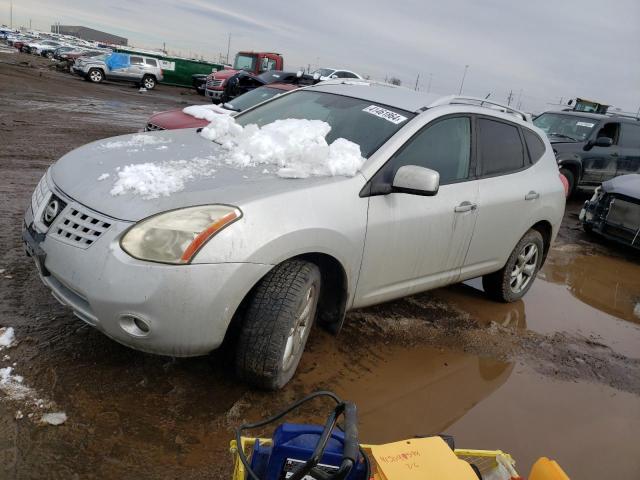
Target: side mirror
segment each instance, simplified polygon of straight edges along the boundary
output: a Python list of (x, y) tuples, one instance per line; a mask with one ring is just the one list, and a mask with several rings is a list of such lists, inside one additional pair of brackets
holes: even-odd
[(303, 72), (302, 70), (298, 70), (296, 73), (296, 77), (299, 78), (301, 78), (303, 76)]
[(598, 137), (595, 141), (594, 145), (596, 146), (603, 147), (609, 147), (613, 144), (613, 140), (609, 137)]
[(427, 168), (414, 165), (406, 165), (399, 168), (396, 173), (393, 180), (392, 187), (393, 192), (403, 193), (426, 196), (433, 196), (437, 194), (439, 187), (439, 173), (433, 170)]

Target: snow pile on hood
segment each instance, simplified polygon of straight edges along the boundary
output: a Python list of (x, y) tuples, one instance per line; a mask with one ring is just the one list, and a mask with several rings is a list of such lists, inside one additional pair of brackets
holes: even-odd
[(146, 146), (166, 143), (170, 143), (170, 140), (158, 137), (158, 136), (143, 134), (137, 134), (132, 136), (129, 140), (125, 141), (113, 141), (100, 144), (100, 147), (106, 149), (112, 149), (128, 147), (141, 147)]
[(210, 105), (195, 105), (187, 107), (182, 110), (185, 114), (192, 116), (198, 119), (204, 119), (210, 122), (214, 121), (218, 118), (220, 114), (229, 115), (233, 112), (214, 104)]
[(15, 340), (15, 335), (13, 327), (8, 327), (4, 328), (0, 328), (0, 350), (1, 350), (12, 345)]
[(186, 181), (200, 177), (211, 177), (217, 171), (212, 167), (217, 163), (212, 158), (196, 158), (189, 160), (180, 160), (155, 163), (132, 164), (125, 166), (117, 172), (117, 178), (110, 192), (113, 196), (122, 195), (130, 192), (141, 196), (145, 199), (152, 199), (171, 195), (169, 194), (183, 190)]
[(241, 168), (259, 165), (274, 165), (279, 168), (278, 175), (289, 178), (305, 178), (312, 175), (325, 176), (354, 176), (366, 160), (361, 156), (360, 147), (356, 144), (341, 137), (329, 145), (325, 138), (331, 129), (330, 125), (320, 120), (290, 119), (276, 121), (261, 128), (253, 124), (243, 127), (237, 124), (232, 116), (219, 116), (200, 132), (203, 137), (221, 144), (229, 152), (224, 160), (226, 164)]

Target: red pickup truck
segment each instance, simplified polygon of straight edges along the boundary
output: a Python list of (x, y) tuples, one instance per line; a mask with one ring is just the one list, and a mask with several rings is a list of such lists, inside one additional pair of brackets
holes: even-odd
[(261, 52), (241, 51), (236, 54), (235, 60), (232, 68), (226, 69), (210, 74), (207, 78), (205, 92), (206, 97), (211, 98), (214, 103), (221, 102), (227, 80), (242, 70), (255, 75), (271, 70), (283, 70), (284, 63), (282, 54), (270, 52)]

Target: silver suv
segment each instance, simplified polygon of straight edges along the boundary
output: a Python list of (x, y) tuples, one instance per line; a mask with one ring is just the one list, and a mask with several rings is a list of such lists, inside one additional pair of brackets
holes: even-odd
[(73, 72), (83, 77), (87, 80), (95, 83), (99, 83), (105, 80), (112, 81), (132, 82), (144, 87), (149, 90), (155, 88), (156, 84), (163, 80), (163, 73), (158, 59), (141, 55), (115, 53), (93, 57), (82, 57), (78, 58), (72, 67)]
[[(292, 118), (322, 120), (330, 125), (327, 141), (343, 138), (359, 145), (364, 162), (354, 176), (314, 176), (299, 179), (281, 178), (257, 166), (242, 169), (220, 162), (214, 174), (195, 178), (185, 175), (178, 191), (150, 199), (134, 193), (114, 194), (114, 179), (128, 166), (152, 174), (155, 168), (181, 168), (219, 154), (224, 147), (203, 137), (196, 129), (150, 132), (94, 142), (65, 155), (50, 168), (37, 187), (25, 216), (23, 238), (44, 282), (60, 302), (69, 306), (78, 317), (125, 345), (148, 352), (176, 356), (204, 355), (220, 346), (225, 339), (236, 339), (236, 372), (249, 383), (266, 388), (279, 388), (293, 376), (314, 322), (338, 333), (347, 311), (481, 276), (486, 294), (501, 302), (513, 302), (527, 293), (557, 233), (563, 215), (565, 198), (553, 151), (545, 135), (522, 114), (509, 108), (466, 97), (433, 98), (404, 88), (360, 82), (334, 80), (281, 95), (234, 117), (238, 125), (269, 125), (278, 120)], [(147, 188), (143, 175), (136, 188)]]

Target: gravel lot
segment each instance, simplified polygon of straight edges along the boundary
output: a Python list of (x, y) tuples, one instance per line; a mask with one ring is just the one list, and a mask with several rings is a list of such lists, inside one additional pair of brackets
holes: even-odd
[[(228, 447), (232, 427), (243, 420), (255, 420), (312, 390), (327, 388), (359, 404), (361, 441), (382, 442), (420, 434), (453, 433), (459, 446), (502, 449), (515, 455), (524, 475), (535, 458), (544, 455), (556, 458), (572, 478), (640, 478), (640, 459), (637, 447), (640, 424), (640, 255), (583, 234), (576, 217), (584, 196), (569, 202), (561, 233), (539, 278), (524, 300), (504, 306), (485, 299), (476, 280), (348, 314), (344, 330), (337, 338), (315, 329), (295, 379), (277, 394), (253, 391), (234, 380), (228, 355), (221, 351), (204, 358), (178, 359), (142, 354), (117, 344), (80, 321), (53, 299), (39, 280), (32, 260), (25, 256), (20, 237), (22, 217), (34, 187), (48, 166), (63, 154), (92, 140), (138, 131), (151, 113), (205, 101), (189, 90), (162, 86), (145, 94), (128, 85), (107, 84), (95, 85), (51, 68), (51, 62), (28, 55), (0, 53), (0, 199), (0, 327), (14, 327), (16, 344), (0, 352), (0, 368), (12, 367), (23, 379), (23, 396), (0, 382), (0, 478), (230, 478), (231, 465)], [(315, 404), (301, 413), (297, 420), (323, 421), (325, 405)], [(42, 413), (65, 412), (69, 419), (59, 427), (41, 423)]]

